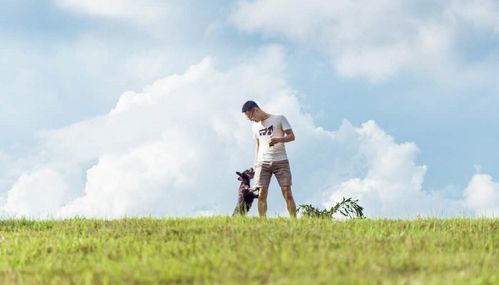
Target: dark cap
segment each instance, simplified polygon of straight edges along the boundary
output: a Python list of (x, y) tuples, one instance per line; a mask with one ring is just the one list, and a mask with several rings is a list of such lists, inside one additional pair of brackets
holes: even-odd
[(243, 113), (251, 110), (255, 107), (260, 107), (253, 101), (248, 101), (244, 103), (242, 107), (242, 111)]

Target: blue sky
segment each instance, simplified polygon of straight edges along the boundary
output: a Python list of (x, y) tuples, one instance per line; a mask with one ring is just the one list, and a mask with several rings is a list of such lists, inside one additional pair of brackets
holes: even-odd
[[(195, 77), (188, 69), (195, 65), (207, 76), (235, 77), (253, 86), (234, 88), (242, 94), (221, 94), (212, 96), (230, 97), (224, 106), (215, 106), (204, 116), (238, 113), (243, 100), (253, 95), (265, 103), (272, 112), (294, 112), (293, 104), (282, 103), (276, 94), (258, 94), (264, 90), (279, 90), (290, 94), (290, 102), (299, 102), (300, 115), (296, 115), (295, 120), (311, 118), (313, 122), (303, 128), (321, 128), (334, 134), (346, 129), (344, 120), (349, 121), (351, 131), (377, 133), (378, 129), (393, 139), (394, 146), (387, 140), (382, 145), (397, 147), (407, 142), (417, 147), (408, 154), (409, 164), (426, 167), (418, 191), (435, 193), (461, 205), (458, 212), (482, 205), (488, 212), (497, 213), (499, 165), (499, 129), (495, 126), (499, 119), (499, 4), (492, 0), (470, 1), (459, 0), (410, 2), (386, 0), (375, 4), (365, 1), (310, 1), (169, 1), (89, 0), (19, 1), (3, 0), (0, 12), (0, 79), (1, 85), (0, 130), (3, 135), (0, 144), (0, 195), (4, 204), (3, 211), (11, 215), (58, 215), (60, 209), (89, 194), (91, 178), (88, 171), (119, 151), (109, 148), (93, 153), (69, 166), (60, 166), (84, 155), (76, 149), (67, 154), (53, 137), (66, 136), (65, 130), (82, 128), (97, 136), (89, 139), (99, 140), (98, 131), (86, 125), (111, 115), (118, 103), (128, 100), (123, 92), (132, 91), (147, 97), (155, 82), (172, 76)], [(357, 175), (367, 185), (373, 167), (360, 161), (352, 172), (342, 178), (333, 172), (349, 163), (348, 157), (336, 162), (338, 168), (330, 168), (326, 163), (317, 166), (317, 173), (330, 173), (332, 188), (308, 195), (303, 191), (296, 195), (304, 202), (326, 203), (336, 193), (359, 194), (344, 187)], [(23, 190), (22, 185), (40, 185), (45, 183), (48, 190), (61, 185), (59, 202), (34, 212), (13, 207), (26, 196), (41, 194)], [(165, 129), (154, 136), (141, 131), (129, 128), (133, 138), (123, 150), (123, 157), (170, 130)], [(201, 205), (195, 210), (171, 211), (151, 211), (158, 214), (226, 213), (229, 206), (214, 202)], [(239, 146), (251, 148), (226, 163), (236, 169), (250, 162), (252, 146), (250, 141)], [(184, 106), (180, 100), (176, 109), (187, 111), (182, 116), (163, 117), (164, 123), (188, 121), (198, 109)], [(490, 200), (490, 204), (470, 203), (475, 183), (491, 190), (478, 201)], [(122, 206), (115, 216), (126, 214), (148, 214), (147, 209)], [(310, 150), (290, 146), (296, 162)], [(160, 183), (159, 192), (167, 196), (181, 188), (169, 188)], [(297, 165), (295, 177), (309, 177), (305, 167)], [(231, 173), (220, 172), (229, 189), (233, 183)], [(334, 143), (328, 147), (334, 153), (350, 153)], [(137, 114), (122, 122), (139, 122), (141, 117)], [(369, 159), (361, 144), (353, 155), (363, 154)], [(310, 145), (323, 144), (308, 137), (303, 139)], [(72, 174), (62, 173), (65, 167), (78, 169)], [(379, 215), (396, 216), (400, 213), (379, 211)], [(194, 100), (209, 100), (200, 94), (192, 94)], [(281, 198), (275, 194), (272, 198), (277, 205)], [(376, 126), (361, 126), (369, 121), (375, 122)], [(271, 80), (258, 77), (267, 72)], [(305, 179), (296, 188), (306, 188)], [(208, 68), (200, 64), (208, 58)], [(256, 69), (255, 82), (249, 80)], [(245, 128), (243, 121), (234, 126)], [(213, 97), (212, 102), (226, 102)], [(390, 176), (383, 183), (392, 183)]]

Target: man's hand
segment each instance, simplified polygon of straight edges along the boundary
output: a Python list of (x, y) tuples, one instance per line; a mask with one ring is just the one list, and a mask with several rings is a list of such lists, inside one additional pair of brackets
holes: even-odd
[(283, 137), (271, 137), (270, 141), (269, 142), (269, 146), (272, 146), (277, 143), (285, 143), (296, 140), (295, 139), (295, 136), (292, 130), (290, 129), (284, 131), (285, 136)]
[(274, 144), (283, 142), (283, 137), (272, 137), (269, 142), (269, 146), (273, 146)]

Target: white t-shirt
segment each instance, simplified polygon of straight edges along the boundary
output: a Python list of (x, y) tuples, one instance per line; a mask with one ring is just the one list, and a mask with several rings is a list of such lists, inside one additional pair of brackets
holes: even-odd
[(285, 143), (277, 143), (272, 146), (269, 146), (270, 139), (273, 137), (284, 137), (284, 131), (292, 128), (284, 115), (270, 115), (270, 117), (262, 121), (258, 122), (254, 122), (252, 125), (252, 130), (255, 138), (259, 140), (259, 148), (257, 156), (257, 162), (266, 161), (275, 161), (286, 160), (287, 156), (285, 147)]

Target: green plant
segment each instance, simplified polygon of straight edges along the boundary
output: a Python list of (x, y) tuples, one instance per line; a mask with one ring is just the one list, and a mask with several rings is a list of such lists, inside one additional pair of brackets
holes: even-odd
[(79, 219), (61, 220), (0, 220), (0, 285), (26, 284), (31, 285), (49, 284), (66, 285), (109, 284), (136, 285), (176, 284), (180, 285), (215, 284), (243, 285), (266, 284), (389, 284), (453, 284), (457, 285), (480, 284), (499, 284), (499, 219), (472, 218), (444, 219), (427, 218), (411, 219), (350, 219), (335, 223), (329, 218), (313, 218), (290, 219), (286, 217), (270, 218), (217, 216), (211, 217), (132, 218), (109, 220)]
[(333, 215), (338, 212), (344, 216), (350, 218), (365, 218), (363, 212), (364, 208), (358, 204), (358, 200), (353, 200), (352, 198), (348, 198), (343, 197), (342, 201), (337, 203), (328, 210), (324, 209), (320, 210), (316, 208), (309, 204), (300, 205), (298, 209), (299, 212), (302, 212), (303, 216), (307, 217), (320, 218), (334, 218)]

